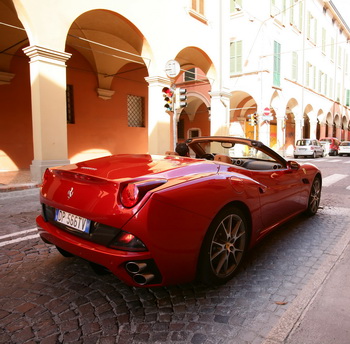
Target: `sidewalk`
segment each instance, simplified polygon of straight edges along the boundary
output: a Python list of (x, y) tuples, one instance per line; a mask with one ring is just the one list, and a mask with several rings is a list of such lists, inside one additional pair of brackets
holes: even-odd
[(29, 170), (22, 170), (22, 171), (0, 172), (0, 193), (3, 192), (15, 191), (28, 189), (35, 188), (39, 187), (39, 184), (31, 180), (31, 175)]
[(341, 241), (334, 245), (333, 251), (328, 254), (328, 258), (323, 262), (322, 266), (315, 274), (307, 285), (302, 289), (297, 297), (280, 319), (277, 325), (271, 330), (263, 344), (350, 344), (350, 231), (350, 216), (344, 216), (344, 222), (347, 227), (347, 231), (343, 236)]

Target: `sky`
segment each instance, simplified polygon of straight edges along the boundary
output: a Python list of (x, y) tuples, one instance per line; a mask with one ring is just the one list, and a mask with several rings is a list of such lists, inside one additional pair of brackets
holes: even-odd
[(343, 18), (346, 22), (349, 28), (350, 26), (350, 1), (348, 0), (332, 0), (333, 3), (336, 7)]

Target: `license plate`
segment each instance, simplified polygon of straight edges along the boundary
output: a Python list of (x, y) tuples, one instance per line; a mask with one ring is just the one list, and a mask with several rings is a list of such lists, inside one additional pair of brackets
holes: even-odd
[(67, 226), (75, 229), (79, 231), (89, 233), (90, 225), (91, 221), (87, 219), (70, 213), (59, 209), (56, 209), (55, 214), (55, 221), (56, 221)]

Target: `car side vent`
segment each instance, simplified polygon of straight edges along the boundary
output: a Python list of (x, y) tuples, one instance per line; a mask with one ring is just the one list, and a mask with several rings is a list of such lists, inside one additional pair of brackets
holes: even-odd
[(303, 178), (302, 181), (304, 184), (310, 184), (309, 180), (307, 178)]

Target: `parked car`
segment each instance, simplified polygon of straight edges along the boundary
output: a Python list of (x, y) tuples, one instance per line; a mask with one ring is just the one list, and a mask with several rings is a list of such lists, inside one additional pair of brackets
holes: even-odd
[[(300, 213), (314, 215), (318, 210), (321, 194), (321, 173), (317, 167), (311, 164), (300, 164), (294, 161), (288, 161), (259, 141), (232, 137), (200, 137), (187, 140), (187, 144), (195, 158), (172, 155), (124, 154), (110, 156), (61, 167), (46, 169), (40, 195), (43, 213), (36, 218), (39, 233), (44, 242), (55, 245), (64, 256), (78, 256), (92, 262), (93, 266), (103, 266), (127, 284), (139, 287), (159, 286), (190, 282), (197, 279), (209, 285), (224, 283), (233, 277), (249, 250), (269, 232)], [(49, 269), (54, 269), (54, 260)]]
[(339, 146), (339, 150), (338, 152), (339, 156), (350, 155), (350, 141), (342, 141)]
[(340, 142), (337, 138), (331, 137), (328, 137), (320, 139), (320, 143), (324, 146), (325, 151), (325, 155), (334, 155), (334, 156), (338, 155), (338, 153)]
[(317, 156), (322, 157), (324, 156), (324, 148), (317, 139), (301, 139), (301, 140), (297, 140), (294, 151), (294, 158), (297, 158), (301, 156), (308, 157), (316, 158)]

